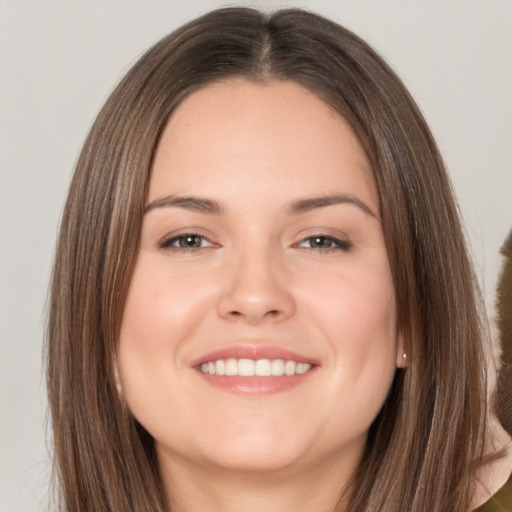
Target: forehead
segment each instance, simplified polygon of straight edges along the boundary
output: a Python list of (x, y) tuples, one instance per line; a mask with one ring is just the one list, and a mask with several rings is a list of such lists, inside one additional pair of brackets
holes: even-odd
[(251, 190), (253, 195), (258, 193), (283, 198), (303, 193), (308, 189), (313, 193), (325, 194), (337, 192), (361, 195), (378, 209), (378, 201), (371, 166), (360, 143), (347, 121), (313, 93), (295, 82), (287, 81), (259, 84), (239, 79), (211, 84), (193, 93), (183, 101), (173, 113), (165, 129), (156, 152), (151, 178), (149, 200), (168, 193), (190, 193), (222, 196), (228, 185), (230, 192)]

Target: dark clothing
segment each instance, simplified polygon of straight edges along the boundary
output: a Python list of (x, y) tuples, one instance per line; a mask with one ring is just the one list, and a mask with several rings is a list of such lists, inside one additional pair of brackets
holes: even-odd
[(475, 510), (475, 512), (512, 512), (512, 474), (508, 480), (503, 487), (501, 487), (497, 493), (493, 496), (484, 504)]

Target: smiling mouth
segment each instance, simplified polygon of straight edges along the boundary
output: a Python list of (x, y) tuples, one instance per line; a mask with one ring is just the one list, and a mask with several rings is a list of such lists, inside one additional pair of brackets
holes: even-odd
[(191, 366), (203, 379), (207, 384), (219, 389), (242, 396), (255, 397), (274, 394), (293, 389), (308, 381), (320, 366), (320, 361), (315, 359), (275, 345), (261, 344), (239, 344), (225, 347), (211, 352), (191, 362)]
[(244, 358), (230, 358), (228, 359), (219, 359), (202, 363), (199, 368), (202, 373), (208, 375), (248, 377), (276, 377), (301, 375), (307, 373), (313, 368), (312, 364), (290, 360), (278, 359), (258, 359), (256, 360)]

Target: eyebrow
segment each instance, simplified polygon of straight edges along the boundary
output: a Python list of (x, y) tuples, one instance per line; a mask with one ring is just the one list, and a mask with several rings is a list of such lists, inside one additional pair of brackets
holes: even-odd
[(308, 212), (315, 209), (327, 207), (332, 205), (343, 204), (348, 204), (356, 206), (365, 213), (378, 220), (378, 216), (363, 202), (357, 198), (349, 195), (341, 194), (332, 195), (317, 197), (300, 200), (294, 202), (289, 206), (288, 211), (291, 214), (300, 214)]
[(189, 196), (181, 197), (172, 195), (159, 198), (151, 202), (145, 209), (145, 213), (146, 213), (157, 208), (170, 207), (174, 207), (202, 213), (215, 214), (220, 214), (224, 212), (223, 206), (218, 202), (214, 200)]
[[(172, 207), (179, 208), (202, 213), (217, 215), (224, 213), (224, 208), (220, 202), (210, 199), (191, 196), (177, 196), (171, 195), (156, 199), (149, 204), (145, 209), (145, 213), (158, 208)], [(348, 204), (356, 206), (365, 213), (378, 220), (378, 216), (363, 202), (357, 198), (349, 195), (341, 194), (322, 196), (298, 200), (293, 202), (288, 206), (287, 210), (289, 214), (298, 215), (317, 209), (339, 204)]]

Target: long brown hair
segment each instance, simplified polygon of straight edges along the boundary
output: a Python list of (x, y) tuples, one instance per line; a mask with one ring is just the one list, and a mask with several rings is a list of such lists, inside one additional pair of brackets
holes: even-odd
[(48, 333), (48, 389), (53, 428), (57, 483), (66, 511), (169, 511), (169, 501), (160, 474), (152, 438), (132, 417), (116, 392), (115, 361), (121, 318), (136, 257), (154, 150), (170, 115), (183, 98), (206, 84), (237, 76), (262, 83), (274, 80), (292, 80), (308, 88), (348, 120), (368, 154), (379, 190), (381, 215), (397, 299), (399, 328), (407, 341), (408, 368), (397, 371), (390, 394), (370, 430), (366, 451), (348, 490), (350, 511), (467, 512), (472, 493), (475, 467), (480, 463), (486, 422), (486, 378), (483, 348), (485, 333), (480, 304), (452, 190), (436, 145), (421, 113), (396, 75), (366, 43), (340, 25), (317, 15), (297, 9), (280, 10), (268, 15), (246, 7), (215, 10), (185, 25), (150, 49), (131, 69), (112, 94), (93, 125), (78, 161), (63, 215), (51, 287)]

